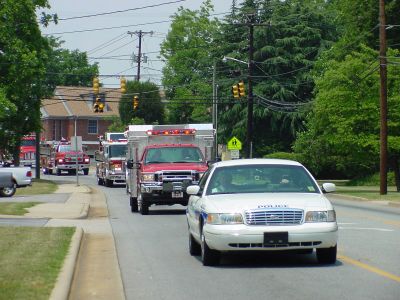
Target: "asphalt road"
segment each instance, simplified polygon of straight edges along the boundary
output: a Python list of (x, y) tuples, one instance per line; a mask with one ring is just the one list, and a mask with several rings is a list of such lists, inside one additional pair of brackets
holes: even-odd
[[(112, 225), (125, 292), (126, 299), (300, 299), (400, 299), (400, 209), (365, 204), (337, 199), (333, 200), (337, 213), (339, 227), (338, 262), (331, 266), (319, 266), (314, 254), (306, 255), (272, 254), (245, 254), (224, 256), (221, 265), (216, 267), (203, 267), (199, 258), (190, 256), (188, 252), (187, 227), (185, 216), (185, 208), (181, 206), (151, 206), (149, 216), (130, 213), (129, 202), (124, 187), (105, 188), (96, 186), (107, 196), (110, 221)], [(79, 177), (81, 184), (96, 185), (93, 174)], [(74, 176), (49, 177), (58, 180), (75, 180)]]

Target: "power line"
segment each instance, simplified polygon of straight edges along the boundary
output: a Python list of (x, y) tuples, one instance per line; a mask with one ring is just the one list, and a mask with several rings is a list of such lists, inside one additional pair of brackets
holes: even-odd
[(167, 2), (151, 5), (135, 8), (126, 9), (124, 10), (120, 10), (108, 12), (94, 14), (88, 15), (79, 16), (64, 18), (58, 18), (58, 20), (63, 21), (77, 19), (85, 18), (94, 17), (100, 16), (113, 14), (125, 12), (130, 11), (143, 10), (141, 9), (152, 8), (170, 4), (173, 4), (186, 1), (187, 0), (176, 0), (178, 1), (173, 1)]

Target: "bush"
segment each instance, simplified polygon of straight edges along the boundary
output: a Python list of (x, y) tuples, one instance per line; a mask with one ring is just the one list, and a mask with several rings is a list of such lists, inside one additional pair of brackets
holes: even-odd
[(301, 162), (301, 157), (299, 154), (286, 152), (274, 152), (276, 153), (267, 154), (262, 157), (264, 158), (268, 158), (283, 159), (292, 160)]
[[(351, 186), (379, 186), (380, 184), (380, 175), (379, 173), (375, 173), (375, 174), (367, 176), (367, 177), (360, 178), (356, 178), (349, 181), (346, 185)], [(387, 179), (388, 185), (391, 186), (395, 186), (395, 181), (394, 172), (388, 172)]]

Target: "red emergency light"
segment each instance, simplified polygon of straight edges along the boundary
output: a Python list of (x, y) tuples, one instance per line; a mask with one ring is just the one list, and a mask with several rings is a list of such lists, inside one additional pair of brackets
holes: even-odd
[(167, 130), (148, 130), (147, 133), (149, 135), (193, 135), (197, 132), (196, 131), (195, 129), (171, 129)]

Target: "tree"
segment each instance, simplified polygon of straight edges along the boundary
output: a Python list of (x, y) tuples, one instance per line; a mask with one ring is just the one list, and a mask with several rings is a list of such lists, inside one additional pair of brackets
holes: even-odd
[[(301, 153), (308, 166), (321, 176), (344, 176), (355, 177), (373, 173), (378, 169), (379, 161), (379, 135), (380, 129), (379, 88), (379, 74), (377, 68), (371, 68), (371, 61), (376, 61), (378, 56), (377, 52), (366, 46), (361, 46), (359, 51), (355, 51), (347, 55), (343, 61), (330, 60), (324, 63), (329, 66), (321, 77), (316, 79), (316, 97), (312, 112), (307, 119), (307, 130), (300, 133), (294, 147), (295, 152)], [(388, 139), (389, 157), (391, 157), (392, 167), (397, 173), (400, 151), (400, 96), (397, 89), (400, 84), (400, 69), (392, 64), (388, 69)], [(394, 56), (399, 56), (399, 51), (389, 50), (387, 55)]]
[(40, 118), (40, 99), (48, 94), (48, 89), (44, 83), (46, 70), (45, 63), (49, 49), (48, 41), (43, 38), (36, 20), (35, 9), (48, 7), (48, 0), (23, 0), (19, 1), (7, 0), (2, 0), (0, 8), (0, 52), (0, 85), (3, 89), (7, 99), (15, 105), (15, 110), (9, 112), (2, 122), (2, 130), (0, 136), (0, 144), (12, 153), (17, 164), (19, 163), (19, 156), (18, 154), (21, 137), (26, 134), (35, 131), (39, 129), (41, 125)]
[(166, 62), (163, 72), (163, 79), (162, 81), (166, 91), (166, 95), (169, 100), (168, 109), (168, 121), (173, 123), (203, 122), (212, 120), (208, 109), (211, 105), (212, 88), (211, 84), (212, 72), (212, 54), (213, 38), (219, 23), (215, 20), (210, 20), (210, 13), (213, 9), (210, 0), (205, 0), (199, 10), (194, 11), (180, 7), (177, 12), (172, 18), (171, 28), (165, 40), (161, 45), (161, 56)]
[[(304, 104), (312, 102), (314, 84), (312, 74), (313, 67), (321, 52), (329, 47), (336, 38), (337, 34), (335, 27), (331, 25), (330, 16), (326, 10), (327, 4), (323, 1), (286, 0), (254, 1), (249, 0), (244, 2), (240, 8), (235, 8), (223, 28), (222, 36), (226, 36), (228, 41), (224, 55), (248, 62), (248, 27), (250, 22), (259, 26), (254, 26), (254, 67), (252, 81), (256, 104), (253, 111), (254, 123), (254, 144), (256, 155), (260, 156), (277, 151), (289, 151), (295, 139), (296, 132), (302, 127), (304, 116), (310, 107)], [(246, 132), (247, 109), (246, 100), (228, 106), (223, 112), (220, 123), (225, 130), (222, 135), (231, 134), (232, 128), (240, 139), (244, 139)], [(248, 65), (232, 62), (228, 65), (239, 70), (235, 78), (222, 84), (224, 91), (230, 93), (230, 86), (240, 80), (247, 82)], [(220, 73), (220, 77), (232, 77), (231, 73), (225, 71)]]
[[(144, 120), (146, 125), (156, 123), (162, 124), (164, 120), (164, 110), (158, 86), (150, 82), (127, 81), (127, 92), (122, 96), (119, 107), (119, 111), (122, 124), (129, 125), (133, 118), (140, 118)], [(133, 103), (134, 96), (138, 96), (138, 107), (134, 110)]]
[(78, 50), (69, 51), (71, 50), (61, 48), (63, 41), (53, 37), (49, 37), (48, 41), (51, 48), (48, 54), (48, 58), (46, 64), (46, 82), (49, 87), (62, 86), (91, 86), (93, 77), (99, 74), (98, 63), (89, 64), (86, 52), (81, 52)]

